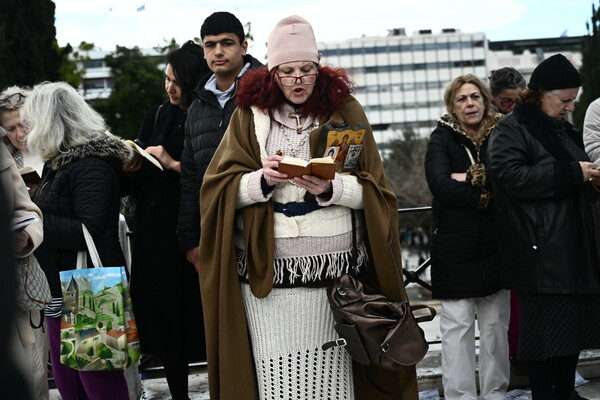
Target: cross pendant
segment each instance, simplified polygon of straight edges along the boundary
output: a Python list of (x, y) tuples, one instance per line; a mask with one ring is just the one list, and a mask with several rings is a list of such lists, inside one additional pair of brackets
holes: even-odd
[(295, 118), (297, 123), (296, 127), (298, 135), (302, 133), (302, 125), (300, 119), (303, 115), (298, 113), (290, 113), (289, 116), (289, 118)]

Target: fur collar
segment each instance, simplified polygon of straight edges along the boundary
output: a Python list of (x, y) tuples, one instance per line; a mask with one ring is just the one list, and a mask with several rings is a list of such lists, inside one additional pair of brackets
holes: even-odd
[(460, 127), (460, 123), (454, 115), (450, 114), (446, 114), (441, 117), (438, 121), (438, 125), (444, 126), (448, 128), (454, 132), (465, 137), (476, 146), (477, 149), (479, 149), (481, 145), (489, 135), (498, 122), (503, 116), (503, 115), (499, 113), (495, 113), (492, 117), (486, 120), (483, 125), (480, 129), (480, 135), (478, 140), (471, 137)]
[(105, 158), (114, 157), (124, 162), (130, 159), (133, 155), (133, 151), (131, 147), (119, 138), (108, 133), (106, 136), (88, 142), (78, 146), (73, 147), (62, 153), (48, 162), (50, 169), (57, 170), (77, 160), (92, 157)]

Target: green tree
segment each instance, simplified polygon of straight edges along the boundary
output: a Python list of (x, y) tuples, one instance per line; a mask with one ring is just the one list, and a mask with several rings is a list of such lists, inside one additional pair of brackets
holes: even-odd
[(72, 72), (73, 67), (68, 61), (69, 55), (72, 50), (70, 44), (62, 48), (56, 43), (56, 32), (54, 24), (55, 14), (55, 4), (49, 0), (25, 0), (21, 1), (5, 0), (0, 0), (0, 52), (3, 56), (0, 65), (0, 89), (11, 85), (30, 86), (45, 80), (53, 81), (60, 80), (66, 80), (72, 84), (79, 84), (73, 79)]
[[(408, 129), (403, 132), (403, 138), (394, 139), (390, 141), (384, 150), (385, 156), (383, 162), (385, 171), (391, 186), (398, 199), (398, 208), (410, 208), (430, 206), (432, 198), (425, 179), (424, 168), (424, 161), (427, 145), (427, 139), (419, 137), (413, 130)], [(422, 228), (425, 232), (429, 232), (430, 212), (415, 212), (413, 213), (404, 213), (400, 215), (400, 226), (404, 229), (411, 229)]]
[(592, 13), (591, 20), (586, 23), (588, 34), (583, 38), (582, 55), (582, 66), (580, 71), (582, 76), (582, 92), (573, 114), (574, 124), (581, 133), (583, 126), (583, 122), (587, 108), (591, 102), (600, 97), (600, 1), (598, 7), (592, 4)]
[(105, 62), (111, 69), (111, 74), (113, 81), (113, 87), (110, 95), (107, 99), (94, 101), (94, 106), (104, 117), (111, 131), (120, 136), (131, 139), (136, 137), (143, 118), (152, 107), (162, 103), (166, 99), (163, 84), (163, 72), (158, 67), (160, 63), (164, 61), (164, 56), (149, 57), (144, 55), (138, 47), (131, 49), (125, 47), (117, 46), (115, 53), (106, 57)]
[(103, 359), (109, 359), (113, 357), (113, 353), (109, 347), (108, 347), (103, 343), (99, 343), (96, 347), (96, 356)]

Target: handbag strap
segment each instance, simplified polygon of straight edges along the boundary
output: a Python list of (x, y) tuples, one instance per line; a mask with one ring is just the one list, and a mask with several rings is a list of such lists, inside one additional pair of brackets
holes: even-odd
[(433, 307), (423, 304), (419, 304), (421, 305), (411, 305), (410, 308), (413, 313), (416, 310), (422, 309), (426, 309), (429, 311), (429, 315), (421, 315), (417, 317), (415, 317), (415, 321), (418, 323), (432, 321), (438, 312)]
[(469, 149), (468, 149), (466, 145), (462, 144), (464, 145), (462, 145), (466, 152), (470, 160), (472, 165), (476, 164), (476, 163), (472, 154)]
[(358, 266), (358, 262), (357, 261), (358, 257), (357, 252), (356, 226), (356, 217), (355, 210), (351, 208), (352, 235), (352, 244), (351, 265), (352, 269), (357, 270)]
[[(94, 268), (99, 268), (103, 267), (103, 266), (93, 239), (86, 226), (82, 222), (82, 229), (88, 252)], [(79, 264), (80, 260), (79, 259), (80, 255), (78, 253), (78, 270), (79, 268)], [(85, 257), (85, 253), (83, 256)], [(81, 253), (83, 252), (78, 252)]]

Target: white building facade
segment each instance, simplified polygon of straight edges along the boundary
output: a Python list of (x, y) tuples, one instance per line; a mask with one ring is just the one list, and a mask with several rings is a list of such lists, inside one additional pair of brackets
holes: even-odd
[(351, 78), (357, 85), (354, 95), (366, 110), (378, 142), (383, 143), (402, 135), (403, 130), (410, 129), (422, 136), (429, 134), (435, 125), (435, 121), (446, 112), (443, 100), (443, 94), (448, 83), (455, 77), (469, 72), (485, 80), (488, 72), (486, 65), (487, 51), (487, 42), (484, 33), (463, 34), (453, 29), (447, 29), (437, 35), (428, 30), (416, 32), (411, 36), (405, 36), (402, 29), (392, 30), (390, 35), (385, 37), (365, 37), (343, 41), (318, 43), (323, 63), (347, 69), (350, 73)]
[[(423, 137), (427, 137), (435, 127), (437, 119), (447, 112), (442, 98), (448, 83), (460, 75), (471, 73), (488, 83), (490, 72), (498, 68), (509, 66), (518, 69), (528, 81), (532, 71), (543, 59), (560, 52), (570, 59), (577, 68), (581, 67), (581, 37), (567, 37), (496, 42), (489, 42), (484, 33), (463, 33), (455, 29), (445, 29), (437, 34), (425, 29), (408, 36), (403, 29), (392, 29), (386, 37), (364, 37), (339, 41), (319, 42), (318, 47), (322, 55), (322, 64), (347, 69), (356, 86), (353, 94), (363, 106), (368, 116), (378, 143), (382, 144), (396, 138), (402, 138), (403, 132), (410, 130)], [(112, 89), (112, 78), (103, 58), (111, 53), (104, 51), (91, 51), (86, 53), (84, 82), (80, 90), (88, 100), (108, 97)], [(154, 49), (143, 49), (142, 53), (149, 56), (162, 56)], [(158, 68), (165, 68), (163, 63)]]

